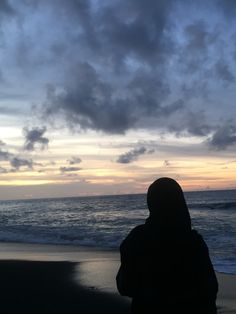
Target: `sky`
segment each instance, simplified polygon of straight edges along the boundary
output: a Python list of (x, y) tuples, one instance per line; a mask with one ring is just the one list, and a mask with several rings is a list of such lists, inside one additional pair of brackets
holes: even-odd
[(176, 179), (185, 190), (236, 189), (236, 19), (236, 0), (101, 0), (1, 0), (0, 7), (0, 199), (11, 199), (137, 193), (145, 193), (149, 184), (157, 178), (167, 176)]

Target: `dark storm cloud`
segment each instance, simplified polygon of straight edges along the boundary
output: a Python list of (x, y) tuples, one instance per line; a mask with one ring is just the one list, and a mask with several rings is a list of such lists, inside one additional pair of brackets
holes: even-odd
[(173, 104), (167, 105), (162, 107), (161, 110), (162, 115), (167, 117), (170, 116), (175, 113), (184, 109), (185, 109), (185, 105), (183, 100), (181, 99), (179, 99), (172, 103)]
[(208, 21), (203, 19), (199, 19), (195, 20), (186, 26), (184, 30), (185, 37), (186, 43), (185, 48), (189, 49), (189, 53), (196, 55), (194, 54), (205, 53), (210, 47), (210, 46), (215, 44), (219, 38), (220, 34), (218, 29), (213, 27)]
[(99, 130), (103, 130), (104, 132), (121, 133), (134, 123), (134, 119), (131, 114), (129, 116), (129, 110), (132, 108), (126, 108), (126, 103), (121, 101), (118, 104), (112, 100), (112, 88), (109, 84), (102, 81), (92, 66), (87, 63), (77, 65), (77, 72), (72, 79), (71, 85), (66, 87), (64, 92), (58, 95), (50, 95), (48, 101), (48, 108), (47, 113), (58, 111), (63, 113), (66, 117), (67, 120), (70, 125), (77, 125), (83, 128), (89, 128)]
[[(129, 56), (150, 64), (166, 60), (166, 55), (170, 52), (172, 45), (171, 39), (165, 36), (164, 33), (168, 27), (168, 18), (173, 1), (159, 1), (151, 0), (147, 1), (139, 0), (132, 0), (130, 1), (114, 1), (114, 5), (109, 5), (102, 10), (99, 20), (97, 21), (101, 23), (101, 28), (100, 37), (105, 45), (113, 60), (118, 62), (122, 61)], [(113, 51), (117, 51), (114, 55)]]
[[(186, 134), (205, 138), (215, 130), (213, 123), (218, 123), (213, 106), (211, 115), (205, 116), (199, 112), (204, 110), (207, 96), (213, 104), (218, 87), (232, 86), (235, 80), (235, 68), (233, 64), (232, 43), (228, 40), (234, 28), (227, 25), (225, 17), (222, 13), (235, 8), (235, 1), (210, 0), (197, 2), (184, 0), (128, 0), (101, 1), (85, 0), (52, 1), (40, 0), (24, 0), (15, 4), (21, 27), (17, 27), (17, 39), (13, 37), (13, 51), (15, 64), (31, 77), (37, 76), (40, 85), (49, 83), (48, 92), (39, 113), (44, 112), (43, 118), (53, 119), (56, 126), (59, 117), (67, 121), (67, 125), (75, 131), (91, 129), (109, 134), (123, 134), (129, 130), (148, 129), (164, 132), (172, 132), (178, 136)], [(25, 149), (31, 151), (39, 144), (42, 148), (47, 146), (48, 140), (44, 135), (43, 129), (26, 130), (26, 138)], [(3, 1), (3, 6), (12, 2)]]
[[(215, 95), (215, 89), (217, 85), (219, 90), (222, 86), (224, 89), (226, 83), (229, 85), (234, 83), (234, 79), (235, 65), (233, 61), (233, 56), (230, 50), (232, 45), (230, 38), (226, 38), (230, 33), (229, 29), (221, 26), (221, 22), (224, 23), (222, 16), (216, 21), (204, 18), (204, 13), (202, 18), (188, 24), (184, 29), (184, 39), (186, 43), (180, 47), (181, 54), (177, 54), (179, 63), (181, 64), (180, 70), (185, 76), (185, 80), (183, 80), (182, 88), (183, 98), (204, 100), (207, 101)], [(216, 9), (215, 5), (212, 10)]]
[(14, 14), (15, 11), (14, 10), (10, 4), (8, 0), (1, 0), (0, 3), (0, 16), (6, 15), (10, 15)]
[(218, 3), (219, 8), (221, 8), (224, 13), (228, 16), (230, 16), (234, 18), (235, 17), (236, 9), (236, 4), (235, 0), (217, 0), (217, 5)]
[(181, 54), (177, 54), (178, 58), (183, 70), (188, 73), (196, 74), (202, 71), (206, 72), (208, 62), (210, 57), (213, 57), (209, 53), (209, 49), (216, 44), (219, 36), (217, 30), (211, 29), (205, 21), (201, 19), (201, 20), (194, 21), (189, 24), (185, 27), (183, 31), (183, 35), (185, 40), (185, 44), (180, 46)]
[(82, 162), (82, 159), (79, 157), (74, 156), (72, 157), (71, 158), (67, 160), (70, 165), (73, 165), (78, 164)]
[(223, 150), (231, 146), (236, 144), (236, 128), (235, 123), (234, 123), (230, 121), (230, 122), (219, 127), (215, 132), (209, 140), (208, 138), (208, 143), (210, 146), (211, 147), (218, 150)]
[[(40, 50), (41, 54), (36, 55), (31, 36), (22, 38), (28, 41), (22, 40), (18, 44), (19, 50), (16, 56), (21, 56), (17, 59), (26, 67), (28, 62), (34, 64), (57, 60), (62, 56), (62, 67), (64, 63), (72, 63), (80, 61), (92, 61), (96, 63), (100, 63), (100, 66), (108, 66), (111, 70), (121, 71), (125, 70), (128, 59), (142, 60), (143, 63), (153, 66), (157, 62), (160, 64), (166, 61), (166, 55), (170, 53), (173, 45), (171, 37), (165, 35), (168, 31), (169, 23), (168, 19), (173, 0), (160, 1), (149, 0), (148, 2), (141, 0), (133, 0), (127, 1), (123, 0), (107, 1), (100, 2), (87, 0), (74, 1), (74, 0), (52, 2), (43, 0), (41, 1), (24, 1), (24, 3), (31, 7), (31, 11), (24, 9), (29, 14), (35, 14), (35, 7), (39, 13), (50, 12), (50, 18), (48, 23), (53, 23), (53, 28), (48, 31), (54, 36), (50, 37), (50, 42), (45, 42), (47, 49)], [(21, 18), (24, 22), (25, 15)]]
[[(67, 80), (58, 92), (51, 90), (45, 103), (47, 116), (55, 115), (60, 112), (66, 119), (69, 126), (76, 129), (91, 129), (120, 135), (130, 129), (151, 128), (171, 130), (179, 135), (185, 132), (195, 136), (206, 136), (212, 129), (211, 123), (201, 118), (199, 113), (187, 109), (183, 100), (174, 100), (170, 106), (167, 99), (172, 95), (171, 76), (169, 65), (170, 60), (177, 57), (178, 64), (182, 71), (187, 71), (191, 76), (181, 84), (181, 94), (179, 98), (206, 98), (209, 81), (213, 78), (214, 71), (223, 81), (232, 82), (233, 75), (225, 59), (211, 64), (212, 52), (218, 46), (220, 33), (203, 19), (192, 20), (184, 26), (182, 35), (184, 39), (181, 43), (176, 44), (176, 39), (174, 35), (174, 22), (170, 17), (177, 3), (181, 7), (184, 3), (173, 1), (149, 1), (148, 6), (146, 1), (139, 0), (126, 2), (121, 1), (105, 2), (101, 5), (95, 6), (89, 1), (70, 1), (63, 3), (59, 10), (65, 9), (65, 20), (72, 12), (72, 23), (76, 23), (80, 30), (77, 39), (72, 45), (76, 46), (80, 39), (82, 43), (80, 51), (82, 61), (72, 57), (73, 67), (71, 66)], [(186, 118), (176, 126), (175, 120), (171, 126), (171, 117), (180, 110)], [(170, 118), (168, 124), (164, 121)], [(78, 19), (73, 19), (76, 14)]]
[[(75, 1), (62, 2), (59, 10), (65, 10), (64, 18), (70, 18), (71, 23), (76, 23), (79, 30), (77, 39), (73, 42), (72, 47), (81, 42), (79, 50), (82, 61), (72, 56), (70, 69), (67, 82), (62, 87), (63, 93), (48, 93), (46, 116), (59, 112), (65, 117), (69, 125), (76, 128), (100, 130), (106, 133), (124, 133), (131, 128), (139, 128), (142, 119), (151, 116), (155, 116), (159, 119), (178, 110), (181, 106), (162, 106), (163, 102), (171, 92), (164, 73), (164, 68), (169, 55), (173, 54), (173, 39), (168, 35), (169, 23), (169, 13), (174, 1), (149, 1), (148, 5), (144, 0), (121, 1), (105, 2), (100, 5), (91, 5), (91, 1)], [(73, 19), (77, 13), (77, 19)]]
[(189, 134), (197, 136), (205, 136), (211, 131), (211, 127), (207, 121), (205, 116), (204, 112), (191, 112), (187, 115), (186, 126), (187, 126), (186, 128)]
[(192, 112), (190, 111), (185, 113), (175, 121), (168, 125), (168, 129), (169, 131), (174, 133), (178, 136), (180, 136), (187, 133), (188, 135), (202, 137), (206, 136), (212, 131), (216, 128), (214, 125), (209, 124), (207, 115), (206, 115), (204, 111), (202, 111)]
[(173, 0), (161, 0), (157, 1), (151, 0), (147, 1), (137, 0), (124, 1), (126, 0), (105, 1), (101, 4), (94, 1), (83, 0), (77, 1), (72, 0), (66, 1), (60, 0), (56, 7), (57, 13), (59, 13), (65, 21), (75, 24), (78, 30), (78, 37), (74, 36), (74, 40), (80, 40), (86, 49), (92, 50), (96, 49), (96, 55), (107, 61), (112, 65), (120, 65), (129, 57), (141, 59), (145, 62), (149, 63), (153, 60), (159, 59), (171, 49), (170, 40), (163, 35), (167, 27), (168, 17)]
[(155, 149), (147, 149), (147, 148), (143, 146), (141, 147), (135, 148), (119, 156), (116, 161), (118, 163), (127, 164), (137, 160), (141, 155), (147, 154), (151, 154), (155, 152)]
[(49, 141), (48, 138), (47, 138), (43, 136), (47, 129), (45, 128), (47, 127), (38, 128), (40, 127), (35, 127), (31, 129), (25, 128), (23, 129), (24, 137), (25, 135), (25, 140), (24, 149), (28, 151), (32, 151), (35, 149), (35, 145), (37, 145), (39, 144), (41, 149), (45, 149), (48, 145)]
[(216, 63), (215, 68), (217, 76), (224, 81), (231, 83), (235, 81), (235, 78), (231, 71), (229, 66), (225, 61), (221, 59)]
[(169, 116), (173, 113), (183, 108), (183, 104), (179, 101), (167, 106), (162, 106), (162, 103), (170, 93), (168, 86), (164, 81), (151, 70), (138, 70), (122, 89), (116, 88), (109, 83), (102, 80), (102, 79), (93, 67), (87, 63), (83, 63), (74, 68), (75, 73), (71, 73), (70, 84), (66, 86), (62, 92), (57, 94), (51, 87), (47, 99), (45, 116), (51, 115), (60, 112), (65, 116), (70, 126), (77, 126), (81, 128), (88, 129), (88, 128), (102, 131), (108, 133), (123, 133), (129, 129), (134, 128), (139, 128), (143, 118), (154, 116), (159, 119), (165, 116)]

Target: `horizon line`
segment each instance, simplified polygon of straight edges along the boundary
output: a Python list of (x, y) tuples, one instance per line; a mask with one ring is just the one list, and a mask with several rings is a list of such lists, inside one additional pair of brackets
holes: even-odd
[[(124, 196), (139, 195), (146, 195), (146, 193), (124, 193), (120, 194), (106, 194), (86, 195), (68, 196), (48, 197), (23, 198), (11, 199), (0, 199), (0, 202), (9, 201), (26, 201), (46, 200), (60, 199), (77, 198), (87, 198), (106, 197)], [(213, 189), (209, 189), (211, 188), (203, 190), (205, 189), (183, 191), (184, 194), (189, 193), (208, 192), (227, 191), (236, 191), (236, 188), (231, 188)]]

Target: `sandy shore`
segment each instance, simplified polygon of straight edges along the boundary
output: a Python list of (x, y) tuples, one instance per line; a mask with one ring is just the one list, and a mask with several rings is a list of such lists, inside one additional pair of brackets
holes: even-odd
[[(115, 278), (119, 265), (119, 253), (108, 250), (93, 249), (84, 247), (76, 247), (28, 244), (0, 243), (0, 310), (2, 314), (27, 313), (33, 314), (62, 313), (105, 313), (129, 313), (129, 308), (130, 300), (119, 296), (116, 289), (115, 282)], [(218, 313), (236, 313), (236, 276), (217, 273), (220, 290), (218, 296)]]

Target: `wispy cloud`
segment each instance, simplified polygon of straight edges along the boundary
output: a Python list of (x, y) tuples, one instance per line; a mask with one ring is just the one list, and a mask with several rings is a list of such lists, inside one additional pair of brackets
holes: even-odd
[(79, 157), (74, 156), (72, 157), (66, 161), (70, 164), (68, 165), (73, 165), (78, 164), (82, 162), (82, 159)]
[(78, 167), (60, 167), (60, 169), (61, 173), (74, 172), (80, 171), (82, 168)]
[(147, 154), (151, 154), (155, 152), (155, 150), (153, 149), (147, 149), (147, 148), (143, 146), (141, 147), (135, 148), (119, 156), (116, 161), (118, 163), (127, 164), (135, 161), (142, 155)]
[(5, 174), (9, 173), (16, 172), (16, 169), (7, 169), (3, 167), (0, 166), (0, 174)]
[(0, 160), (3, 161), (8, 161), (10, 166), (12, 167), (11, 169), (1, 168), (2, 173), (13, 172), (18, 171), (23, 167), (25, 167), (31, 170), (32, 170), (34, 165), (42, 165), (37, 163), (36, 163), (31, 159), (27, 159), (10, 152), (6, 150), (2, 150), (0, 147)]
[(166, 167), (170, 167), (171, 166), (171, 162), (168, 160), (164, 160), (163, 166), (164, 165)]

